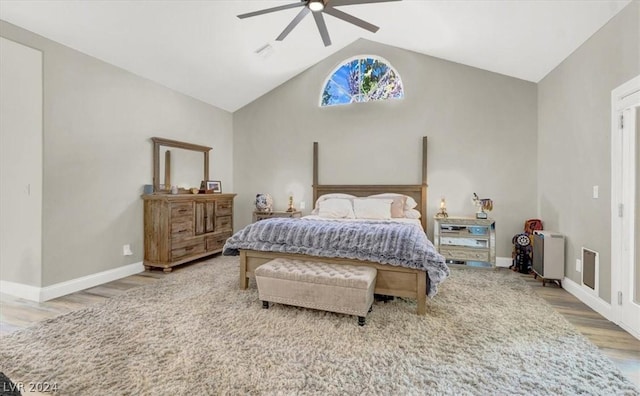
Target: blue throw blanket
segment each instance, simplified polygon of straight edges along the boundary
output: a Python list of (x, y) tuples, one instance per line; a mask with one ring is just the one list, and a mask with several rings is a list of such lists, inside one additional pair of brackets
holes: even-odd
[(421, 228), (416, 225), (373, 220), (369, 221), (348, 222), (282, 218), (272, 218), (251, 224), (234, 234), (224, 245), (223, 255), (239, 255), (239, 249), (300, 254), (313, 256), (355, 259), (418, 269), (428, 272), (429, 280), (428, 296), (434, 296), (437, 291), (437, 285), (448, 277), (449, 269), (443, 256), (438, 253)]

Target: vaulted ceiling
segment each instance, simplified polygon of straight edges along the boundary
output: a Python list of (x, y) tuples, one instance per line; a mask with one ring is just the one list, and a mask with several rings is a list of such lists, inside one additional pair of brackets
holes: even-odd
[[(21, 27), (223, 109), (233, 112), (273, 89), (311, 66), (361, 37), (367, 39), (534, 82), (540, 80), (632, 0), (508, 0), (446, 1), (406, 0), (387, 3), (357, 4), (338, 8), (381, 28), (374, 34), (328, 15), (324, 17), (333, 45), (324, 47), (313, 18), (307, 17), (281, 42), (274, 40), (301, 9), (294, 8), (241, 20), (236, 15), (261, 9), (294, 3), (299, 0), (272, 1), (198, 0), (131, 1), (1, 0), (0, 19)], [(256, 51), (267, 44), (273, 47), (260, 55)]]

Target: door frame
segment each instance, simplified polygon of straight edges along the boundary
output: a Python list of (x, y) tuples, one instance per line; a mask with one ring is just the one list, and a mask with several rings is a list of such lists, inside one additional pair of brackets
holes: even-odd
[[(624, 194), (623, 185), (635, 184), (635, 180), (622, 180), (622, 173), (623, 167), (632, 165), (627, 160), (624, 164), (622, 154), (624, 147), (623, 137), (621, 133), (621, 115), (624, 109), (638, 103), (637, 96), (640, 91), (640, 74), (634, 78), (621, 85), (612, 91), (611, 110), (611, 205), (611, 303), (613, 310), (613, 318), (615, 322), (635, 337), (640, 339), (640, 329), (630, 328), (621, 322), (623, 315), (623, 309), (618, 299), (618, 293), (623, 285), (621, 262), (626, 259), (623, 254), (624, 250), (625, 237), (623, 231), (623, 218), (635, 217), (635, 208), (632, 201), (628, 194)], [(619, 204), (623, 204), (623, 217), (619, 216)], [(636, 196), (640, 187), (636, 186)], [(631, 239), (634, 235), (628, 235), (627, 238)], [(640, 139), (635, 143), (640, 145)], [(633, 254), (633, 248), (629, 253)], [(630, 240), (626, 243), (635, 242)]]

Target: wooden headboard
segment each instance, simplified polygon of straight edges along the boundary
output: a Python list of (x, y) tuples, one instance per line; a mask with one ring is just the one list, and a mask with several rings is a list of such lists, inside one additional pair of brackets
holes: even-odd
[(421, 213), (421, 221), (423, 228), (426, 232), (427, 224), (426, 208), (427, 206), (427, 136), (423, 137), (422, 166), (422, 183), (413, 185), (318, 185), (318, 142), (313, 142), (313, 202), (315, 203), (319, 196), (332, 193), (343, 193), (358, 196), (367, 196), (375, 194), (388, 193), (400, 193), (411, 197), (415, 199), (418, 205), (415, 209)]

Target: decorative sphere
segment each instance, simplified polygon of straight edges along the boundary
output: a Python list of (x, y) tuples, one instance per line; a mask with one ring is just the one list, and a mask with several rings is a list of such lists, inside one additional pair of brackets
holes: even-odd
[(268, 194), (262, 194), (262, 193), (256, 195), (256, 199), (255, 204), (257, 210), (263, 212), (268, 211), (272, 211), (273, 209), (273, 198)]

